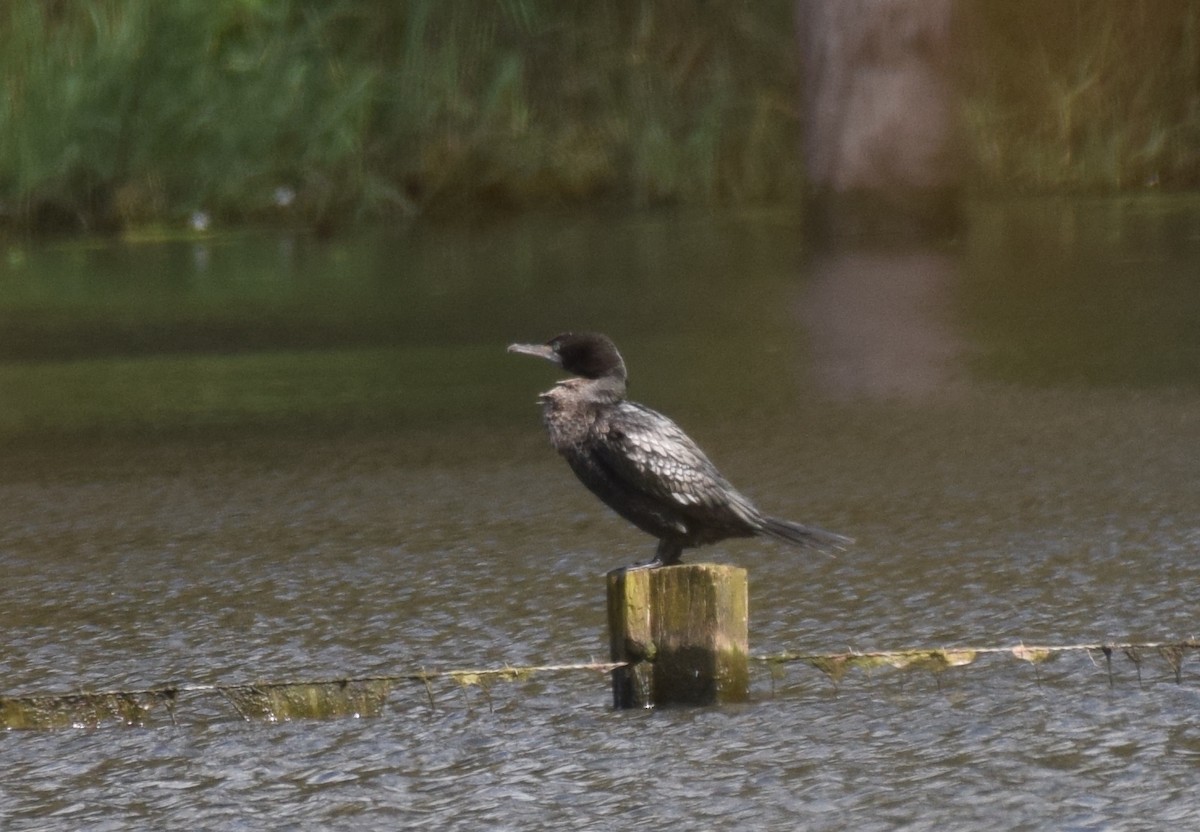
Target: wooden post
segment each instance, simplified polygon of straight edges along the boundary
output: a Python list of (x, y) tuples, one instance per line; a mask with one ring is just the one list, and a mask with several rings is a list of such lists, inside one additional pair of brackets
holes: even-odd
[(669, 567), (614, 570), (607, 575), (609, 631), (612, 660), (629, 662), (633, 665), (613, 671), (614, 706), (620, 709), (678, 704), (701, 705), (745, 701), (748, 697), (748, 602), (746, 569), (718, 564), (683, 564)]

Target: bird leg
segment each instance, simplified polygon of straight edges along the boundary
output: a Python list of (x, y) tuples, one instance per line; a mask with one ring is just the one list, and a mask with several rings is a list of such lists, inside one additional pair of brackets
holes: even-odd
[(635, 564), (626, 568), (625, 571), (636, 571), (680, 564), (682, 555), (683, 545), (666, 540), (660, 540), (653, 559), (647, 562)]
[(659, 548), (654, 550), (654, 562), (662, 567), (672, 567), (678, 563), (683, 563), (683, 544), (675, 543), (670, 540), (659, 540)]
[(654, 560), (648, 565), (652, 567), (677, 565), (681, 561), (683, 546), (677, 542), (661, 539), (657, 547)]

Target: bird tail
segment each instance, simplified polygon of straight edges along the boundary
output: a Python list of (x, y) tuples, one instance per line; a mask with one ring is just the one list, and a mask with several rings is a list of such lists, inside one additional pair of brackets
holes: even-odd
[(772, 517), (763, 517), (763, 533), (779, 540), (806, 547), (827, 551), (831, 550), (842, 551), (854, 543), (854, 539), (818, 528)]

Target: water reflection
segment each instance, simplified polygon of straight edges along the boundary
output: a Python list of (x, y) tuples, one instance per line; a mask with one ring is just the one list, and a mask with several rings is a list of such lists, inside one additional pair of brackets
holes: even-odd
[(973, 216), (973, 232), (967, 242), (966, 268), (958, 293), (963, 323), (973, 344), (972, 370), (986, 378), (1041, 386), (1074, 385), (1149, 388), (1175, 384), (1195, 389), (1200, 380), (1200, 301), (1196, 265), (1200, 260), (1200, 205), (1194, 197), (1141, 198), (1070, 202), (1049, 200), (980, 206)]
[(211, 261), (211, 251), (210, 246), (205, 242), (195, 243), (192, 247), (192, 270), (198, 274), (203, 274), (208, 271)]
[(865, 396), (870, 398), (947, 396), (963, 384), (963, 340), (955, 328), (957, 324), (952, 312), (957, 275), (954, 258), (944, 253), (929, 251), (852, 251), (821, 253), (809, 262), (809, 278), (797, 306), (812, 348), (812, 370), (822, 390), (843, 397), (855, 398)]

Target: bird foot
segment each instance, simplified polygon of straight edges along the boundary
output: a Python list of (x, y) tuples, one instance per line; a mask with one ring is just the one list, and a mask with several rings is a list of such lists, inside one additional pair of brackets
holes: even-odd
[(632, 564), (624, 568), (624, 572), (632, 572), (658, 568), (665, 565), (664, 562), (656, 558), (648, 562)]

